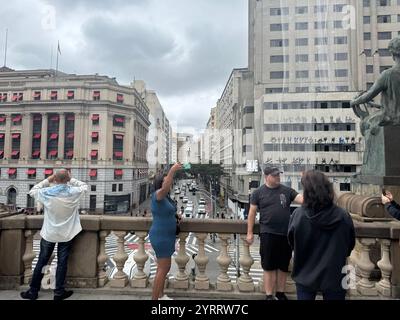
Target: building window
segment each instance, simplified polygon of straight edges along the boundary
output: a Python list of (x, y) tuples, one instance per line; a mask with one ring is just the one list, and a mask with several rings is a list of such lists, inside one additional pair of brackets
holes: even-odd
[(348, 75), (348, 69), (336, 69), (335, 72), (335, 77), (347, 77)]
[(315, 77), (318, 78), (327, 78), (328, 76), (328, 70), (315, 70)]
[(307, 70), (303, 70), (301, 71), (296, 71), (296, 78), (308, 78), (309, 76), (309, 71)]
[(114, 134), (113, 137), (113, 160), (122, 160), (123, 158), (123, 142), (124, 136), (120, 134)]
[(296, 54), (296, 62), (308, 62), (309, 60), (308, 55), (306, 54)]
[(74, 91), (70, 90), (67, 92), (67, 99), (69, 100), (73, 100), (74, 98)]
[(280, 63), (289, 62), (289, 55), (274, 55), (270, 56), (270, 63)]
[(92, 132), (91, 136), (92, 140), (92, 143), (98, 143), (99, 135), (99, 133), (97, 132)]
[(90, 156), (92, 161), (98, 160), (98, 150), (91, 150)]
[(117, 190), (117, 184), (112, 184), (112, 192), (116, 192)]
[(366, 73), (370, 74), (374, 72), (374, 66), (372, 65), (367, 65), (366, 68)]
[(315, 54), (315, 61), (322, 62), (327, 61), (328, 59), (328, 55), (324, 53), (320, 54)]
[(89, 209), (92, 211), (96, 210), (96, 195), (90, 195), (90, 198)]
[(117, 180), (121, 180), (123, 175), (123, 170), (121, 169), (114, 169), (114, 179)]
[(123, 103), (124, 101), (124, 95), (122, 94), (117, 94), (117, 98), (116, 99), (117, 103)]
[(363, 16), (363, 24), (370, 24), (370, 16)]
[(328, 37), (316, 37), (314, 40), (315, 45), (327, 45), (328, 43)]
[(91, 118), (92, 120), (92, 125), (99, 125), (99, 114), (93, 114)]
[(333, 11), (336, 12), (343, 12), (343, 6), (344, 8), (345, 4), (335, 4), (333, 7)]
[(15, 168), (10, 168), (9, 167), (8, 172), (9, 179), (16, 179), (17, 177), (17, 169)]
[(34, 100), (37, 101), (41, 100), (41, 92), (39, 91), (35, 91), (33, 97)]
[(27, 173), (28, 179), (36, 179), (36, 169), (32, 168), (31, 168), (27, 170)]
[(391, 23), (391, 15), (378, 15), (377, 18), (377, 22), (380, 23)]
[(378, 32), (378, 40), (390, 40), (392, 37), (392, 32)]
[(314, 23), (314, 29), (318, 30), (319, 29), (326, 29), (327, 27), (327, 22), (325, 21), (317, 21), (315, 22)]
[(125, 117), (124, 116), (114, 115), (113, 120), (113, 126), (118, 127), (124, 127), (125, 119)]
[(342, 29), (343, 27), (343, 22), (341, 20), (338, 20), (334, 21), (334, 28), (337, 29)]
[(288, 31), (289, 25), (288, 23), (282, 23), (284, 24), (278, 23), (280, 24), (270, 24), (270, 31)]
[(315, 5), (314, 8), (314, 13), (323, 13), (327, 11), (327, 6), (325, 5)]
[(365, 32), (364, 35), (364, 40), (371, 40), (371, 33), (369, 32)]
[(45, 178), (46, 178), (50, 177), (53, 173), (53, 169), (46, 169), (45, 168), (44, 173)]
[(339, 37), (334, 37), (334, 44), (347, 44), (347, 38), (346, 36), (343, 36)]
[(97, 180), (97, 169), (90, 169), (89, 174), (90, 180)]
[(289, 71), (274, 71), (270, 72), (270, 79), (280, 79), (289, 78)]
[(119, 184), (118, 189), (119, 192), (122, 192), (123, 190), (123, 184)]
[(270, 8), (270, 15), (273, 16), (284, 16), (289, 14), (289, 8), (287, 7), (284, 7), (280, 8)]
[(391, 4), (391, 0), (377, 0), (377, 6), (383, 6), (381, 7), (390, 6)]
[(15, 125), (21, 125), (22, 123), (22, 115), (18, 114), (14, 114), (11, 116), (12, 120), (12, 124)]
[(300, 15), (301, 14), (307, 14), (308, 12), (308, 7), (306, 6), (300, 6), (295, 8), (295, 13)]
[(296, 30), (307, 30), (308, 28), (308, 22), (296, 22), (295, 27)]
[(340, 183), (340, 191), (351, 191), (351, 184), (349, 183)]
[(12, 102), (24, 101), (23, 100), (23, 93), (15, 93), (17, 92), (13, 93), (12, 98)]
[(334, 55), (334, 59), (337, 61), (344, 61), (348, 60), (348, 53), (335, 53)]
[(50, 98), (52, 100), (57, 100), (58, 96), (58, 92), (56, 91), (51, 91)]
[(287, 47), (289, 44), (289, 40), (287, 39), (274, 39), (270, 40), (270, 46), (273, 47)]
[(295, 45), (298, 46), (308, 46), (308, 38), (299, 38), (295, 40)]
[(7, 102), (7, 97), (8, 97), (7, 93), (6, 93), (1, 94), (0, 92), (0, 102)]
[(378, 52), (379, 56), (383, 57), (386, 56), (392, 56), (392, 55), (389, 50), (390, 49), (378, 49)]
[(96, 185), (91, 185), (91, 191), (94, 192), (96, 191)]
[(309, 88), (307, 87), (296, 87), (296, 93), (307, 93), (309, 92)]
[(100, 91), (93, 91), (93, 101), (99, 101), (100, 99)]
[(370, 0), (363, 0), (363, 7), (370, 7)]

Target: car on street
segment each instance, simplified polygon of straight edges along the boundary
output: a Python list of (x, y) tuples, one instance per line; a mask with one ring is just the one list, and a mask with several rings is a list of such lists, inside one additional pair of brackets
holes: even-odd
[(198, 208), (198, 214), (206, 214), (206, 212), (205, 205), (199, 205)]
[(200, 198), (199, 201), (199, 205), (205, 205), (206, 203), (204, 198)]
[(186, 196), (184, 196), (182, 200), (182, 203), (187, 203), (188, 201), (188, 197)]
[(184, 211), (184, 216), (186, 217), (190, 217), (190, 219), (193, 215), (193, 207), (186, 207)]

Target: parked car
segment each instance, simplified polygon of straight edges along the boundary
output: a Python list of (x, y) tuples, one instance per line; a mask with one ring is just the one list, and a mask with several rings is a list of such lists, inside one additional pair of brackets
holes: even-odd
[(183, 203), (187, 203), (188, 201), (188, 197), (186, 196), (184, 196), (182, 200)]
[(206, 212), (205, 205), (199, 205), (198, 210), (198, 214), (206, 214)]
[(199, 205), (205, 205), (206, 203), (204, 198), (200, 198), (199, 201)]
[(186, 207), (184, 211), (184, 216), (187, 217), (192, 217), (193, 215), (193, 207)]

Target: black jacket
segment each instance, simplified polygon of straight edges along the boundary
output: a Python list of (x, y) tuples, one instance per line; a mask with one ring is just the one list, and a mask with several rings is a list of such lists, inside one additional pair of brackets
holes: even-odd
[(388, 213), (396, 219), (400, 220), (400, 205), (395, 202), (396, 201), (391, 201), (390, 203), (386, 203), (385, 205), (385, 209), (386, 209)]
[(318, 291), (338, 291), (342, 290), (341, 281), (346, 274), (342, 273), (342, 269), (346, 264), (346, 259), (350, 254), (355, 244), (355, 235), (354, 226), (351, 217), (345, 210), (333, 205), (319, 212), (314, 212), (303, 207), (297, 208), (292, 215), (290, 220), (288, 232), (288, 239), (290, 244), (294, 251), (294, 260), (292, 277), (295, 282), (311, 290)]

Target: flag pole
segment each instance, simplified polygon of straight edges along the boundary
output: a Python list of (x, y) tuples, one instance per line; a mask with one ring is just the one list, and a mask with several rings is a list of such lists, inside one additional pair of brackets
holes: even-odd
[(6, 29), (6, 33), (5, 44), (5, 51), (4, 62), (4, 66), (6, 66), (7, 56), (7, 51), (8, 35), (8, 29)]

